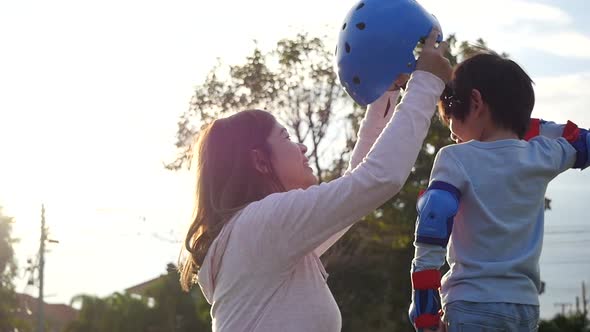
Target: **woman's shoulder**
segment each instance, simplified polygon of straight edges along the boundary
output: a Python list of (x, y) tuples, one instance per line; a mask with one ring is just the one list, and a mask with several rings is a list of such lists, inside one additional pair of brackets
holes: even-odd
[(276, 207), (280, 201), (287, 198), (286, 193), (273, 193), (260, 200), (249, 203), (236, 213), (231, 219), (231, 220), (236, 231), (242, 232), (244, 231), (249, 232), (251, 229), (253, 224), (262, 224), (267, 222), (275, 215), (279, 212)]

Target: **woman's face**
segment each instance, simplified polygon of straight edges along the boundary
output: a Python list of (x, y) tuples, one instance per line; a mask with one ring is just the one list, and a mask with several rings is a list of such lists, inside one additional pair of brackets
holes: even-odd
[(318, 183), (317, 177), (314, 174), (312, 169), (309, 165), (308, 159), (305, 155), (307, 148), (305, 145), (292, 141), (286, 129), (280, 124), (277, 121), (267, 140), (271, 150), (271, 156), (270, 160), (276, 175), (287, 191), (294, 189), (305, 189)]

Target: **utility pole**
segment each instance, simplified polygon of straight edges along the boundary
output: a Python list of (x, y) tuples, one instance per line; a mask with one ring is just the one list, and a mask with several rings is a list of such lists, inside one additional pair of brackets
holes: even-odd
[(582, 310), (584, 317), (587, 317), (588, 311), (587, 305), (586, 290), (585, 283), (586, 282), (582, 281)]
[[(44, 310), (44, 271), (45, 263), (46, 243), (60, 243), (57, 240), (49, 239), (48, 230), (46, 226), (45, 215), (45, 208), (42, 203), (41, 210), (41, 230), (39, 252), (39, 261), (37, 266), (30, 267), (30, 271), (33, 271), (38, 268), (39, 288), (38, 300), (37, 321), (38, 325), (37, 328), (37, 332), (44, 332), (45, 323)], [(28, 284), (30, 285), (34, 284), (34, 277), (32, 277)], [(30, 265), (33, 261), (29, 261)]]
[(39, 261), (39, 284), (38, 307), (38, 332), (44, 332), (44, 302), (43, 298), (44, 286), (44, 268), (45, 260), (44, 262), (45, 248), (45, 242), (47, 238), (47, 230), (45, 224), (45, 210), (44, 205), (42, 205), (41, 214), (41, 234), (40, 238)]

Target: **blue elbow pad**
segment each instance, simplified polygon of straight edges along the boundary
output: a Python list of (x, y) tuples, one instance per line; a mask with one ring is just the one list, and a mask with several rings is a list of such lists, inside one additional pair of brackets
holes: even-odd
[(455, 216), (459, 208), (460, 192), (457, 188), (447, 183), (438, 181), (434, 181), (423, 195), (419, 199), (417, 203), (418, 216), (416, 228), (416, 242), (428, 244), (439, 245), (443, 247), (447, 246), (451, 233)]
[(577, 150), (577, 156), (576, 161), (573, 168), (580, 169), (584, 169), (590, 165), (589, 155), (590, 153), (590, 136), (588, 130), (580, 129), (578, 138), (574, 141), (569, 143)]
[(577, 152), (576, 160), (572, 168), (580, 169), (584, 169), (590, 165), (589, 157), (590, 153), (590, 144), (589, 131), (585, 129), (580, 128), (574, 123), (570, 121), (564, 126), (562, 137), (566, 139)]

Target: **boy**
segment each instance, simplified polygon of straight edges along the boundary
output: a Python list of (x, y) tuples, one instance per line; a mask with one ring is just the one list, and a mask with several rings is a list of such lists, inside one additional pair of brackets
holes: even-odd
[[(543, 234), (544, 197), (548, 183), (559, 174), (570, 168), (585, 168), (589, 166), (588, 151), (590, 140), (589, 132), (569, 123), (565, 127), (546, 123), (544, 130), (540, 121), (530, 119), (535, 99), (531, 78), (514, 62), (494, 54), (479, 54), (458, 65), (442, 97), (439, 112), (450, 128), (452, 137), (459, 144), (442, 148), (436, 157), (428, 189), (419, 199), (415, 243), (415, 256), (412, 266), (413, 301), (409, 314), (416, 329), (437, 329), (440, 320), (439, 309), (444, 308), (444, 322), (448, 331), (532, 331), (536, 329), (539, 317), (538, 292), (540, 288), (539, 265)], [(442, 279), (439, 270), (443, 263), (447, 253), (450, 270)], [(537, 135), (542, 132), (551, 136), (560, 131), (565, 137), (554, 139)], [(522, 138), (532, 138), (528, 143)]]

